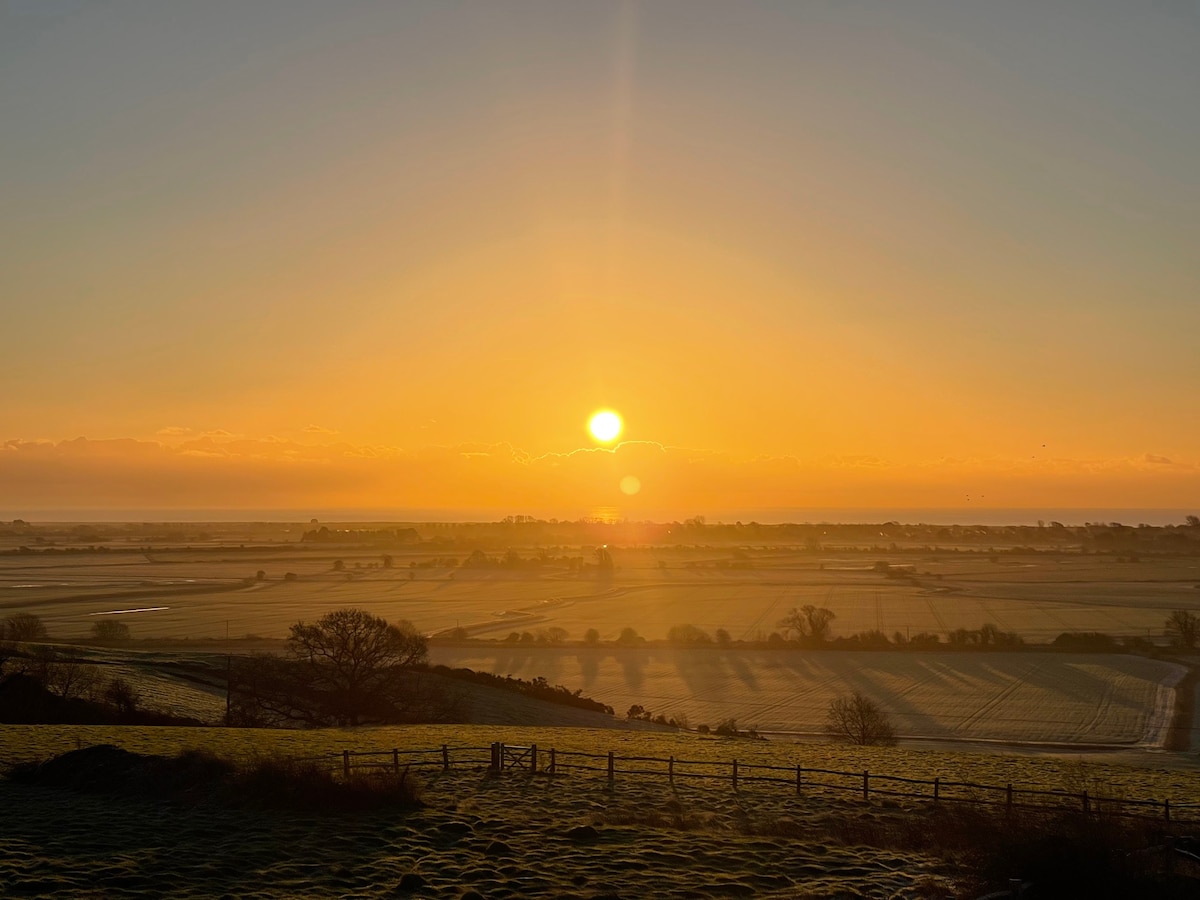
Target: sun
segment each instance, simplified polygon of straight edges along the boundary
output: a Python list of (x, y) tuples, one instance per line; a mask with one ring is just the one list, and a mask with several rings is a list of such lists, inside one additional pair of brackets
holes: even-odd
[(588, 423), (588, 430), (595, 440), (602, 443), (610, 443), (620, 435), (622, 428), (622, 420), (618, 414), (610, 410), (602, 410), (593, 414)]

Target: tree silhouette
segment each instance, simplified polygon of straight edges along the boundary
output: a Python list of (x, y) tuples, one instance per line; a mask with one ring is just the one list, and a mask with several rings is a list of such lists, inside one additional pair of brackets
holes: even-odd
[(889, 719), (880, 707), (860, 692), (855, 691), (848, 697), (838, 697), (830, 702), (825, 728), (826, 734), (835, 739), (857, 745), (893, 745), (897, 740)]
[(673, 644), (686, 646), (693, 645), (707, 645), (712, 643), (712, 637), (705, 631), (691, 624), (682, 624), (670, 627), (667, 636), (668, 641)]
[(38, 616), (28, 613), (19, 613), (8, 616), (3, 622), (3, 636), (8, 640), (16, 642), (32, 642), (43, 641), (48, 638), (48, 632), (42, 620)]
[(1195, 649), (1197, 642), (1200, 637), (1200, 617), (1186, 610), (1175, 610), (1167, 619), (1165, 625), (1165, 634), (1171, 638), (1173, 645), (1187, 649)]
[(411, 720), (413, 708), (427, 699), (417, 697), (408, 669), (427, 660), (427, 641), (408, 621), (392, 624), (361, 609), (346, 608), (326, 614), (314, 623), (299, 622), (291, 626), (285, 657), (263, 655), (240, 661), (231, 690), (236, 720), (246, 724), (296, 722), (312, 725), (352, 725)]
[(832, 611), (823, 607), (818, 608), (810, 604), (798, 609), (794, 608), (778, 622), (778, 626), (787, 632), (792, 633), (801, 641), (817, 645), (821, 644), (828, 640), (831, 630), (831, 623), (836, 617)]

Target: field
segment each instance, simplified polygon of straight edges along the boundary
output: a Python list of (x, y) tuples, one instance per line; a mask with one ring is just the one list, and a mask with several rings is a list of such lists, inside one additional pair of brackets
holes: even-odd
[(459, 626), (480, 637), (504, 637), (509, 631), (559, 626), (576, 638), (593, 626), (608, 640), (628, 626), (647, 638), (663, 638), (671, 626), (687, 622), (710, 631), (723, 627), (737, 640), (764, 640), (790, 608), (812, 603), (835, 611), (835, 635), (876, 629), (888, 634), (946, 633), (991, 622), (1032, 642), (1048, 642), (1063, 631), (1091, 631), (1161, 640), (1163, 621), (1173, 609), (1200, 609), (1200, 572), (1194, 559), (1163, 560), (1129, 566), (1089, 557), (1041, 555), (1024, 562), (991, 563), (985, 558), (932, 557), (916, 561), (919, 584), (881, 577), (871, 566), (877, 560), (763, 551), (749, 570), (707, 567), (729, 557), (717, 551), (632, 550), (618, 556), (621, 568), (603, 579), (594, 571), (574, 575), (552, 567), (512, 571), (434, 567), (408, 568), (422, 556), (397, 557), (395, 569), (379, 568), (379, 555), (350, 550), (337, 553), (294, 543), (245, 549), (133, 551), (30, 556), (0, 555), (0, 611), (36, 611), (59, 637), (84, 637), (98, 616), (136, 608), (124, 618), (139, 636), (177, 638), (282, 637), (291, 623), (345, 605), (359, 605), (392, 619), (408, 619), (429, 633)]
[(1184, 671), (1180, 665), (1132, 656), (1042, 653), (947, 654), (908, 652), (780, 651), (731, 651), (661, 647), (637, 649), (490, 648), (478, 646), (435, 646), (432, 657), (435, 662), (527, 678), (537, 675), (603, 699), (622, 713), (636, 702), (657, 714), (714, 726), (726, 719), (776, 735), (819, 733), (830, 699), (849, 690), (861, 690), (885, 708), (904, 739), (991, 741), (1013, 743), (1144, 747), (1161, 747), (1173, 700), (1172, 686)]
[(917, 779), (958, 780), (1032, 788), (1078, 789), (1083, 780), (1102, 787), (1118, 785), (1125, 796), (1200, 801), (1200, 763), (1171, 755), (1154, 756), (1149, 764), (1135, 765), (1115, 761), (1112, 754), (1012, 755), (906, 747), (852, 747), (827, 743), (792, 744), (699, 736), (695, 734), (565, 728), (424, 725), (300, 731), (251, 729), (41, 725), (8, 725), (0, 730), (0, 765), (39, 759), (84, 746), (108, 742), (138, 753), (173, 754), (186, 749), (203, 749), (234, 758), (274, 753), (303, 757), (339, 753), (343, 750), (429, 749), (443, 746), (485, 748), (493, 741), (589, 752), (612, 752), (624, 756), (650, 756), (721, 762), (737, 758), (744, 763), (810, 767), (897, 774)]
[[(1175, 609), (1200, 610), (1198, 559), (1190, 556), (1132, 558), (1077, 552), (978, 552), (960, 547), (811, 549), (768, 545), (611, 546), (615, 570), (559, 562), (592, 559), (593, 546), (509, 547), (517, 562), (501, 565), (503, 543), (480, 541), (492, 561), (477, 567), (462, 566), (472, 544), (461, 536), (379, 550), (347, 537), (343, 545), (300, 542), (300, 525), (211, 525), (200, 535), (138, 533), (134, 525), (85, 532), (92, 545), (0, 553), (0, 614), (31, 612), (43, 618), (54, 639), (85, 641), (94, 623), (116, 616), (131, 628), (134, 649), (176, 653), (194, 650), (241, 652), (273, 646), (293, 623), (344, 606), (359, 606), (392, 620), (406, 619), (431, 636), (459, 627), (472, 641), (434, 641), (432, 661), (563, 684), (610, 704), (621, 714), (634, 703), (662, 715), (713, 725), (728, 717), (765, 731), (806, 736), (819, 729), (830, 697), (857, 688), (883, 702), (905, 740), (1001, 742), (1016, 746), (1161, 748), (1177, 683), (1189, 662), (1118, 654), (1003, 653), (788, 651), (751, 647), (688, 650), (659, 643), (625, 649), (609, 644), (625, 627), (660, 643), (672, 626), (686, 623), (745, 642), (764, 642), (788, 610), (811, 603), (834, 611), (833, 637), (871, 630), (909, 637), (926, 631), (941, 636), (989, 623), (1042, 646), (1062, 632), (1101, 632), (1164, 646), (1163, 621)], [(553, 627), (566, 631), (568, 645), (514, 644), (510, 636), (539, 634)], [(207, 718), (219, 713), (220, 697), (211, 691), (188, 701)], [(173, 689), (169, 677), (149, 686), (166, 703)], [(590, 627), (599, 633), (602, 645), (588, 648), (579, 641)]]
[[(609, 790), (603, 778), (577, 772), (552, 778), (515, 772), (489, 778), (479, 767), (424, 774), (426, 808), (411, 813), (328, 816), (195, 809), (0, 783), (0, 813), (7, 825), (0, 841), (0, 873), (9, 891), (22, 896), (155, 896), (169, 884), (172, 896), (394, 896), (398, 893), (455, 898), (468, 896), (623, 897), (976, 897), (983, 891), (966, 865), (950, 851), (904, 837), (937, 811), (927, 803), (865, 802), (850, 793), (810, 791), (801, 796), (779, 785), (668, 784), (662, 779), (624, 775)], [(310, 755), (353, 749), (484, 747), (493, 740), (624, 755), (823, 767), (995, 784), (1091, 791), (1093, 795), (1180, 799), (1200, 797), (1200, 772), (1126, 767), (1097, 762), (823, 745), (790, 746), (767, 742), (581, 730), (431, 726), (303, 732), (206, 729), (10, 726), (0, 731), (0, 759), (11, 762), (107, 741), (135, 751), (165, 753), (196, 746), (239, 757), (274, 752)], [(572, 830), (583, 826), (596, 829), (582, 837)]]

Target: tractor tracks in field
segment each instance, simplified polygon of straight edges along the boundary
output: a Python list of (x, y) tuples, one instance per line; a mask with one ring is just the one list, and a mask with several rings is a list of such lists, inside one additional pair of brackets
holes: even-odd
[(950, 630), (945, 620), (937, 609), (934, 603), (932, 595), (925, 595), (924, 599), (934, 619), (937, 623), (943, 634), (950, 635)]
[(1091, 718), (1085, 723), (1075, 729), (1071, 736), (1071, 740), (1078, 738), (1091, 733), (1099, 722), (1108, 716), (1118, 684), (1125, 680), (1127, 676), (1122, 675), (1118, 680), (1104, 680), (1102, 690), (1094, 708)]
[(752, 639), (755, 629), (757, 629), (764, 618), (773, 613), (778, 606), (780, 602), (787, 593), (787, 590), (781, 592), (743, 632), (740, 639), (745, 640)]
[(1012, 681), (989, 699), (973, 713), (961, 720), (958, 727), (964, 733), (986, 718), (1027, 684), (1029, 677), (1035, 673), (1043, 667), (1042, 662), (1035, 662), (1023, 671), (1020, 675), (1014, 676)]

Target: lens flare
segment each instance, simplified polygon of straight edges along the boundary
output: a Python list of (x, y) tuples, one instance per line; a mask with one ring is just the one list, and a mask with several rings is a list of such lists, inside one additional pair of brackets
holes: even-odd
[(621, 479), (620, 484), (620, 490), (625, 494), (631, 496), (637, 494), (641, 488), (641, 482), (636, 476), (628, 475)]

